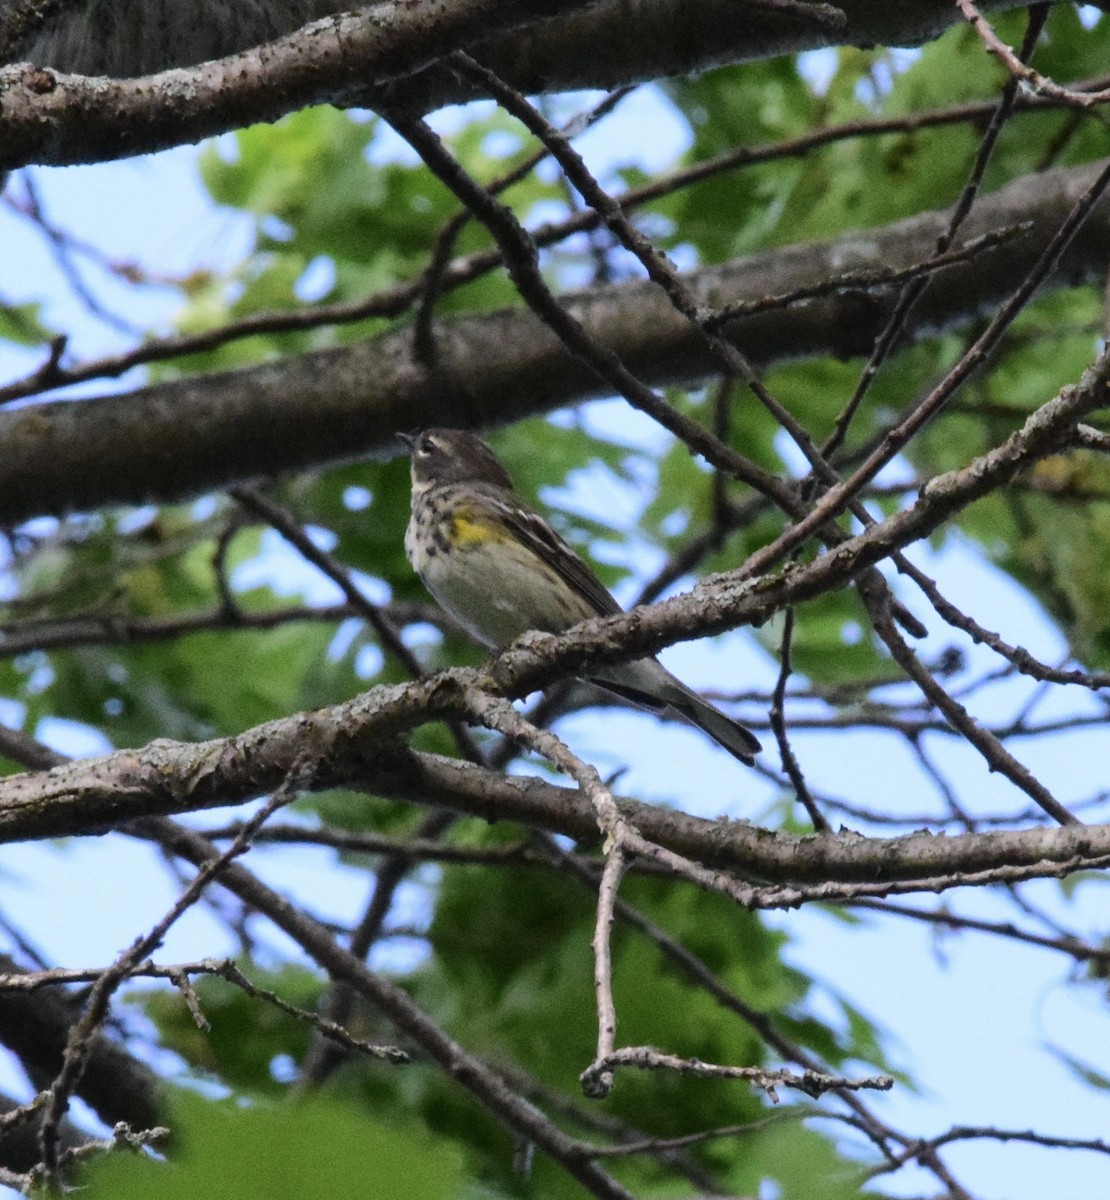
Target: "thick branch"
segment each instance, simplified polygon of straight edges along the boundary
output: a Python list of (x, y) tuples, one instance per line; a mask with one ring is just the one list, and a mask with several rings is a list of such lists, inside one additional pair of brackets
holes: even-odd
[[(777, 883), (865, 883), (924, 880), (989, 871), (1003, 866), (1050, 874), (1061, 864), (1076, 868), (1110, 859), (1110, 825), (1075, 826), (943, 836), (926, 833), (887, 838), (867, 838), (855, 834), (799, 836), (760, 829), (743, 821), (704, 819), (628, 799), (619, 799), (621, 814), (649, 841), (710, 868)], [(41, 775), (13, 777), (0, 783), (0, 840), (102, 832), (109, 821), (123, 823), (155, 813), (182, 812), (223, 805), (258, 794), (281, 778), (280, 767), (260, 755), (252, 760), (239, 753), (241, 738), (197, 746), (161, 741), (144, 750), (70, 764)], [(590, 841), (597, 838), (597, 814), (591, 802), (576, 789), (560, 787), (538, 778), (509, 777), (454, 759), (425, 754), (393, 754), (363, 760), (360, 771), (334, 759), (318, 775), (314, 785), (323, 789), (341, 782), (378, 794), (452, 809), (491, 821), (507, 820)], [(214, 762), (217, 750), (225, 751), (220, 772), (195, 771), (203, 756)], [(35, 805), (11, 800), (14, 792), (35, 789), (42, 801)]]
[[(0, 523), (11, 524), (38, 514), (152, 500), (171, 501), (239, 481), (394, 449), (393, 433), (422, 424), (482, 425), (503, 422), (606, 395), (606, 389), (530, 312), (508, 311), (439, 322), (436, 368), (415, 361), (409, 331), (252, 367), (174, 381), (76, 404), (60, 403), (0, 414)], [(966, 238), (1024, 226), (1002, 244), (939, 271), (908, 322), (906, 337), (919, 338), (972, 321), (1010, 295), (1099, 168), (1085, 167), (1023, 177), (982, 200), (965, 225)], [(928, 213), (833, 242), (802, 244), (699, 271), (686, 277), (699, 302), (714, 309), (816, 285), (846, 271), (910, 265), (928, 259), (948, 220), (946, 213)], [(696, 382), (717, 369), (700, 336), (652, 283), (633, 283), (565, 296), (568, 311), (642, 379), (654, 385)], [(841, 358), (867, 353), (889, 314), (897, 288), (854, 289), (784, 308), (750, 314), (729, 324), (729, 332), (757, 366), (829, 353)], [(1101, 277), (1110, 251), (1110, 203), (1102, 202), (1083, 226), (1046, 287), (1062, 287)]]
[[(262, 50), (250, 50), (213, 64), (145, 79), (136, 84), (89, 84), (76, 78), (10, 71), (0, 117), (2, 165), (100, 161), (164, 148), (260, 120), (270, 120), (307, 104), (342, 101), (356, 88), (360, 102), (419, 114), (475, 95), (451, 73), (433, 65), (394, 85), (365, 87), (404, 75), (443, 52), (446, 39), (470, 40), (460, 30), (476, 7), (490, 12), (481, 27), (500, 26), (497, 36), (476, 45), (475, 54), (504, 80), (528, 93), (611, 87), (832, 45), (915, 45), (936, 37), (958, 19), (958, 10), (946, 0), (915, 0), (897, 5), (886, 0), (843, 0), (834, 6), (803, 0), (611, 0), (570, 12), (540, 30), (512, 28), (522, 18), (545, 16), (559, 5), (537, 2), (507, 7), (514, 17), (494, 17), (491, 4), (427, 3), (408, 16), (405, 5), (376, 5), (373, 20), (396, 28), (423, 23), (430, 9), (440, 10), (414, 42), (403, 36), (400, 55), (379, 53), (383, 40), (366, 60), (343, 50), (326, 30), (367, 29), (369, 17), (333, 19), (309, 35), (295, 34)], [(38, 59), (69, 69), (122, 65), (117, 61), (47, 51), (24, 39)], [(1024, 7), (1024, 0), (984, 0), (984, 12)], [(180, 61), (169, 46), (165, 55), (149, 54), (150, 61)]]
[(223, 59), (132, 81), (57, 75), (47, 70), (13, 67), (0, 72), (0, 168), (14, 168), (32, 163), (62, 165), (93, 162), (159, 150), (260, 121), (273, 121), (288, 112), (315, 103), (340, 101), (349, 90), (370, 80), (401, 77), (461, 46), (470, 44), (492, 27), (518, 27), (582, 5), (586, 0), (421, 0), (416, 4), (387, 4), (359, 13), (329, 17), (270, 44)]

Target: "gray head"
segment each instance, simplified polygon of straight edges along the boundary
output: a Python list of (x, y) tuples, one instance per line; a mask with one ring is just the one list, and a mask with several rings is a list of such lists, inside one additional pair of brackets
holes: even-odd
[(402, 437), (410, 447), (412, 480), (415, 487), (425, 488), (432, 484), (481, 483), (512, 489), (512, 483), (508, 473), (485, 444), (472, 434), (464, 430), (445, 428), (429, 428), (415, 435)]

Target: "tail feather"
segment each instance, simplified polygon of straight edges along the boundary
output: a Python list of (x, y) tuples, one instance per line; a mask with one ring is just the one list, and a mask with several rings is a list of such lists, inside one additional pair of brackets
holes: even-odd
[(695, 696), (682, 703), (672, 702), (671, 707), (701, 729), (710, 737), (739, 760), (749, 766), (754, 765), (755, 756), (761, 749), (761, 744), (751, 731), (699, 697)]
[(590, 681), (642, 707), (657, 712), (669, 707), (699, 728), (740, 761), (751, 766), (762, 745), (751, 731), (722, 712), (687, 687), (654, 659), (644, 659), (630, 663), (599, 667), (591, 671)]

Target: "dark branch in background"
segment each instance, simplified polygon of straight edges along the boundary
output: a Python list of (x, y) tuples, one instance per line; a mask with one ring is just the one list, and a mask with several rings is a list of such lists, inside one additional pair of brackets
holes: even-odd
[[(413, 330), (414, 357), (430, 366), (435, 364), (435, 341), (433, 333), (433, 321), (436, 303), (448, 282), (451, 257), (460, 234), (474, 218), (468, 209), (460, 207), (459, 211), (445, 223), (435, 241), (428, 264), (421, 277)], [(541, 145), (504, 174), (486, 185), (490, 195), (498, 196), (515, 183), (527, 177), (549, 154), (547, 147)], [(610, 113), (628, 93), (630, 89), (621, 89), (609, 94), (590, 110), (579, 114), (568, 123), (565, 132), (569, 137), (582, 132)]]
[[(177, 500), (213, 488), (371, 453), (393, 455), (395, 431), (428, 424), (489, 425), (606, 395), (612, 389), (581, 365), (531, 313), (507, 312), (436, 322), (437, 362), (433, 370), (413, 359), (410, 331), (403, 330), (355, 345), (142, 388), (128, 394), (0, 414), (0, 522), (13, 523), (44, 513), (153, 500)], [(1028, 232), (938, 274), (910, 317), (906, 337), (919, 338), (971, 321), (1012, 293), (1065, 215), (1098, 173), (1097, 166), (1023, 178), (982, 199), (964, 227), (967, 239), (1030, 222)], [(948, 217), (931, 212), (838, 242), (796, 246), (692, 273), (687, 279), (701, 303), (718, 307), (821, 282), (846, 270), (927, 261)], [(698, 334), (652, 283), (635, 283), (559, 297), (561, 305), (642, 380), (654, 386), (703, 380), (717, 369)], [(845, 357), (868, 352), (892, 301), (889, 289), (832, 297), (745, 318), (728, 331), (756, 367), (821, 354)], [(1072, 286), (1100, 276), (1110, 252), (1110, 204), (1101, 203), (1075, 237), (1044, 287)]]
[(986, 933), (1061, 953), (1080, 963), (1090, 962), (1102, 976), (1110, 969), (1110, 948), (1092, 944), (1067, 933), (1060, 933), (1053, 936), (1038, 934), (1018, 928), (1011, 922), (992, 921), (961, 915), (946, 908), (931, 910), (912, 908), (906, 905), (880, 901), (860, 900), (852, 903), (851, 907), (904, 918), (936, 926), (942, 931), (956, 935), (969, 931)]
[[(212, 349), (231, 341), (261, 334), (297, 331), (357, 322), (374, 317), (400, 317), (427, 291), (425, 277), (408, 284), (400, 284), (354, 301), (254, 313), (202, 332), (149, 339), (126, 352), (62, 367), (63, 343), (42, 367), (23, 379), (0, 387), (0, 404), (70, 384), (100, 378), (117, 378), (135, 366)], [(856, 121), (832, 126), (785, 141), (729, 151), (620, 193), (621, 207), (628, 210), (718, 174), (808, 153), (847, 138), (879, 136), (986, 120), (995, 106), (980, 102), (886, 118)], [(896, 271), (884, 265), (836, 274), (785, 293), (771, 293), (719, 309), (716, 319), (745, 316), (810, 298), (855, 289), (869, 290), (978, 255), (987, 244), (1029, 231), (1020, 224), (965, 243), (959, 250)], [(442, 293), (480, 277), (502, 264), (498, 250), (474, 252), (443, 267), (437, 287)], [(530, 232), (539, 247), (548, 247), (573, 234), (598, 228), (601, 218), (593, 209), (583, 208), (558, 222), (541, 224)], [(1015, 104), (1021, 111), (1059, 107), (1058, 102), (1020, 95)], [(1097, 91), (1107, 80), (1097, 79), (1077, 86)], [(108, 269), (124, 270), (125, 276), (132, 268), (107, 265)]]
[(987, 646), (1010, 664), (1017, 671), (1041, 682), (1078, 685), (1093, 691), (1110, 688), (1110, 673), (1053, 667), (1038, 660), (1024, 647), (1011, 645), (997, 633), (986, 628), (945, 599), (934, 582), (922, 571), (906, 560), (899, 564), (899, 570), (913, 580), (915, 584), (927, 597), (937, 613), (950, 625), (965, 632), (974, 642)]
[(47, 241), (56, 264), (71, 289), (92, 316), (119, 332), (131, 337), (141, 336), (141, 329), (103, 306), (86, 284), (71, 254), (65, 238), (51, 223), (44, 209), (37, 185), (31, 174), (27, 173), (23, 179), (29, 216), (42, 232)]
[(832, 832), (832, 827), (812, 796), (797, 758), (790, 743), (784, 704), (787, 683), (792, 671), (791, 660), (795, 613), (794, 608), (787, 608), (784, 613), (783, 630), (780, 646), (780, 669), (770, 708), (770, 724), (776, 740), (784, 769), (794, 789), (798, 801), (805, 809), (816, 832)]
[(1033, 1130), (1012, 1130), (990, 1127), (955, 1126), (939, 1136), (923, 1140), (888, 1164), (873, 1168), (867, 1175), (873, 1178), (897, 1169), (920, 1152), (961, 1141), (974, 1140), (991, 1140), (1004, 1143), (1015, 1142), (1051, 1148), (1080, 1149), (1110, 1154), (1110, 1144), (1100, 1139), (1088, 1139), (1061, 1137), (1038, 1133)]
[[(158, 617), (134, 617), (126, 613), (92, 612), (65, 617), (21, 621), (0, 627), (0, 658), (16, 657), (34, 650), (49, 650), (89, 645), (122, 644), (176, 639), (198, 632), (216, 630), (227, 632), (268, 629), (289, 623), (308, 622), (338, 623), (364, 613), (352, 603), (317, 606), (294, 605), (262, 611), (229, 611), (223, 606), (209, 610)], [(416, 622), (434, 624), (459, 632), (457, 628), (433, 605), (412, 604), (388, 604), (381, 611), (400, 626)]]
[(343, 0), (271, 0), (230, 4), (222, 0), (192, 0), (187, 6), (168, 0), (7, 0), (0, 15), (0, 63), (26, 61), (72, 74), (129, 78), (228, 56), (291, 33), (310, 21), (360, 6)]
[(1062, 824), (1076, 823), (1077, 818), (1053, 796), (1051, 792), (988, 731), (983, 728), (961, 704), (950, 696), (916, 656), (878, 603), (872, 601), (869, 606), (873, 626), (897, 663), (920, 688), (926, 697), (982, 756), (992, 770), (997, 770), (1023, 791), (1044, 811)]
[[(102, 1035), (91, 1042), (87, 1061), (77, 1091), (109, 1127), (121, 1121), (136, 1129), (145, 1129), (164, 1122), (163, 1083), (148, 1066), (134, 1058), (122, 1047)], [(17, 1055), (34, 1087), (44, 1090), (61, 1068), (68, 1031), (80, 1014), (80, 1003), (73, 997), (60, 991), (40, 995), (11, 991), (0, 991), (0, 1041)], [(23, 974), (23, 968), (6, 956), (0, 956), (0, 969), (9, 974)]]

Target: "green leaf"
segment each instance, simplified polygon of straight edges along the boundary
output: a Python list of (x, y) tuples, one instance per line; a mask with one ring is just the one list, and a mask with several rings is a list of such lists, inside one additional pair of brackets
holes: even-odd
[(167, 1163), (115, 1153), (83, 1172), (83, 1193), (92, 1200), (149, 1200), (153, 1195), (165, 1200), (300, 1200), (311, 1195), (335, 1200), (360, 1200), (369, 1195), (426, 1200), (457, 1200), (462, 1180), (462, 1156), (447, 1139), (432, 1140), (417, 1130), (391, 1121), (386, 1114), (361, 1111), (325, 1099), (251, 1103), (243, 1107), (233, 1101), (211, 1102), (182, 1092), (176, 1095), (171, 1123), (175, 1142)]
[(40, 320), (41, 305), (36, 302), (18, 305), (0, 304), (0, 339), (24, 346), (34, 346), (47, 342), (53, 337), (53, 331), (46, 327)]

